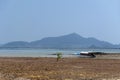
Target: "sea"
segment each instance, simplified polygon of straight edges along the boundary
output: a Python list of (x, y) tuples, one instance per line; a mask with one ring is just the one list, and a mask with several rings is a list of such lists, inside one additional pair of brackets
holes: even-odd
[(78, 54), (82, 51), (94, 51), (99, 52), (114, 53), (120, 53), (120, 49), (33, 49), (29, 48), (31, 49), (21, 48), (23, 49), (0, 49), (0, 57), (56, 57), (56, 55), (53, 55), (59, 52), (62, 53), (63, 58), (64, 57), (70, 57), (77, 56), (79, 55), (75, 55), (73, 54)]

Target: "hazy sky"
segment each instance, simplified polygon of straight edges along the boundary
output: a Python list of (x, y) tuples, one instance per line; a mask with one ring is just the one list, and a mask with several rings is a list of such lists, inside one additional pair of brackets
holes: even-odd
[(85, 37), (94, 37), (101, 40), (108, 41), (115, 44), (119, 44), (120, 42), (120, 0), (0, 0), (0, 43), (5, 43), (11, 41), (21, 41), (19, 40), (26, 41), (31, 41), (38, 40), (44, 37), (57, 36), (68, 34), (75, 32)]

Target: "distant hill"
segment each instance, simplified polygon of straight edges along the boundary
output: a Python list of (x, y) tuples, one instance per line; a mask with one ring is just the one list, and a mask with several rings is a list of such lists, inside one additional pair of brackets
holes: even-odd
[(3, 45), (1, 46), (3, 47), (5, 47), (10, 48), (8, 47), (13, 48), (26, 47), (29, 47), (30, 44), (28, 42), (22, 41), (13, 41), (15, 42), (10, 42)]
[(105, 41), (101, 41), (95, 38), (86, 38), (79, 35), (75, 33), (70, 34), (57, 37), (50, 37), (44, 38), (40, 40), (29, 42), (20, 41), (10, 42), (3, 45), (1, 46), (5, 48), (6, 47), (10, 47), (10, 48), (14, 47), (15, 49), (15, 47), (20, 48), (30, 47), (31, 48), (117, 48), (120, 46), (118, 45), (114, 45), (110, 43)]

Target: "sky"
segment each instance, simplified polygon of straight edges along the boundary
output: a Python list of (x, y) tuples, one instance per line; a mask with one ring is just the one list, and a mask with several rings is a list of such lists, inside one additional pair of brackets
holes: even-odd
[(62, 35), (64, 35), (72, 33), (76, 33), (84, 37), (94, 37), (100, 40), (107, 41), (114, 44), (120, 44), (120, 0), (0, 0), (0, 44), (3, 44), (12, 41), (29, 41), (39, 40), (45, 37), (54, 37)]

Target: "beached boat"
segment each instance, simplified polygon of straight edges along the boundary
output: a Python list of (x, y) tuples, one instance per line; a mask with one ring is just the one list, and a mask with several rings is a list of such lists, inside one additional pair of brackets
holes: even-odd
[(93, 58), (97, 56), (98, 55), (106, 55), (108, 53), (100, 52), (90, 51), (86, 52), (82, 51), (81, 53), (80, 51), (80, 55), (88, 56)]
[(80, 55), (89, 56), (90, 57), (94, 57), (92, 58), (96, 57), (94, 53), (92, 52), (82, 52), (84, 51), (80, 52)]

